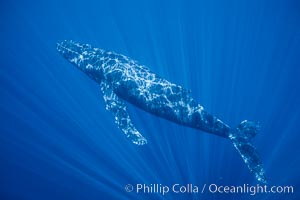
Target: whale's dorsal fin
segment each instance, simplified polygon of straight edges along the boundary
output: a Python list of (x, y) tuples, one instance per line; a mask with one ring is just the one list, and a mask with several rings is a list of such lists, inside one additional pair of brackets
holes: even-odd
[(106, 109), (110, 111), (114, 115), (115, 119), (115, 122), (118, 126), (129, 139), (135, 144), (139, 145), (143, 145), (147, 143), (147, 141), (139, 132), (132, 123), (130, 118), (127, 112), (125, 103), (117, 96), (110, 85), (104, 82), (103, 81), (100, 85), (104, 100), (106, 104)]

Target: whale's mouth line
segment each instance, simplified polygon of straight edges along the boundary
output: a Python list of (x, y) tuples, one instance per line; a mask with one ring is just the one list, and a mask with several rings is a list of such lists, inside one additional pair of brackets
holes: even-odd
[(78, 53), (78, 52), (71, 49), (72, 48), (67, 48), (67, 47), (60, 43), (57, 43), (57, 48), (56, 46), (57, 51), (63, 53), (64, 54), (66, 52), (71, 52), (75, 54), (80, 55), (80, 53)]

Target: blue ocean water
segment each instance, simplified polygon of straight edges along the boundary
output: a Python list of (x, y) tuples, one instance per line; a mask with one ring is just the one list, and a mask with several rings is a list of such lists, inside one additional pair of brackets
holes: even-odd
[[(1, 57), (0, 80), (0, 199), (278, 199), (299, 199), (300, 161), (299, 139), (300, 99), (300, 2), (295, 0), (213, 1), (156, 0), (148, 1), (129, 0), (71, 1), (56, 0), (50, 1), (9, 1), (1, 2), (0, 23)], [(269, 186), (293, 186), (294, 194), (238, 194), (212, 193), (207, 190), (201, 193), (203, 184), (236, 186), (245, 184), (254, 185), (259, 184), (247, 168), (229, 140), (172, 123), (156, 117), (129, 105), (129, 111), (136, 126), (148, 140), (147, 146), (137, 146), (128, 141), (115, 124), (112, 115), (107, 111), (98, 85), (60, 56), (56, 49), (56, 43), (66, 39), (70, 39), (127, 55), (145, 65), (161, 76), (192, 91), (192, 96), (210, 112), (234, 128), (244, 119), (260, 122), (261, 129), (254, 141), (263, 161)], [(182, 185), (191, 184), (199, 187), (199, 193), (171, 193), (166, 194), (126, 192), (124, 188), (127, 184), (140, 184)]]

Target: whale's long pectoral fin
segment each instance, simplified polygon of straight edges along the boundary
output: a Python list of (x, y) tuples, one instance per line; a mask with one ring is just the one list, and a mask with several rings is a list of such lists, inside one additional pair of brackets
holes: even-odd
[(131, 141), (135, 144), (139, 145), (143, 145), (147, 143), (147, 141), (139, 132), (134, 126), (132, 123), (130, 118), (127, 112), (125, 103), (117, 96), (110, 85), (105, 83), (101, 83), (100, 85), (104, 100), (106, 104), (106, 109), (110, 111), (114, 115), (115, 119), (115, 122), (118, 126)]

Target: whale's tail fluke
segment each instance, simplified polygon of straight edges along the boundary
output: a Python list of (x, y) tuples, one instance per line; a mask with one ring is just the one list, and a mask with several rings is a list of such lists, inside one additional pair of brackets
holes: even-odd
[(229, 136), (230, 139), (248, 167), (250, 171), (254, 174), (257, 180), (266, 183), (265, 173), (263, 167), (262, 162), (260, 158), (256, 149), (252, 143), (252, 140), (257, 133), (258, 131), (259, 125), (256, 123), (245, 120), (241, 122), (238, 126)]

